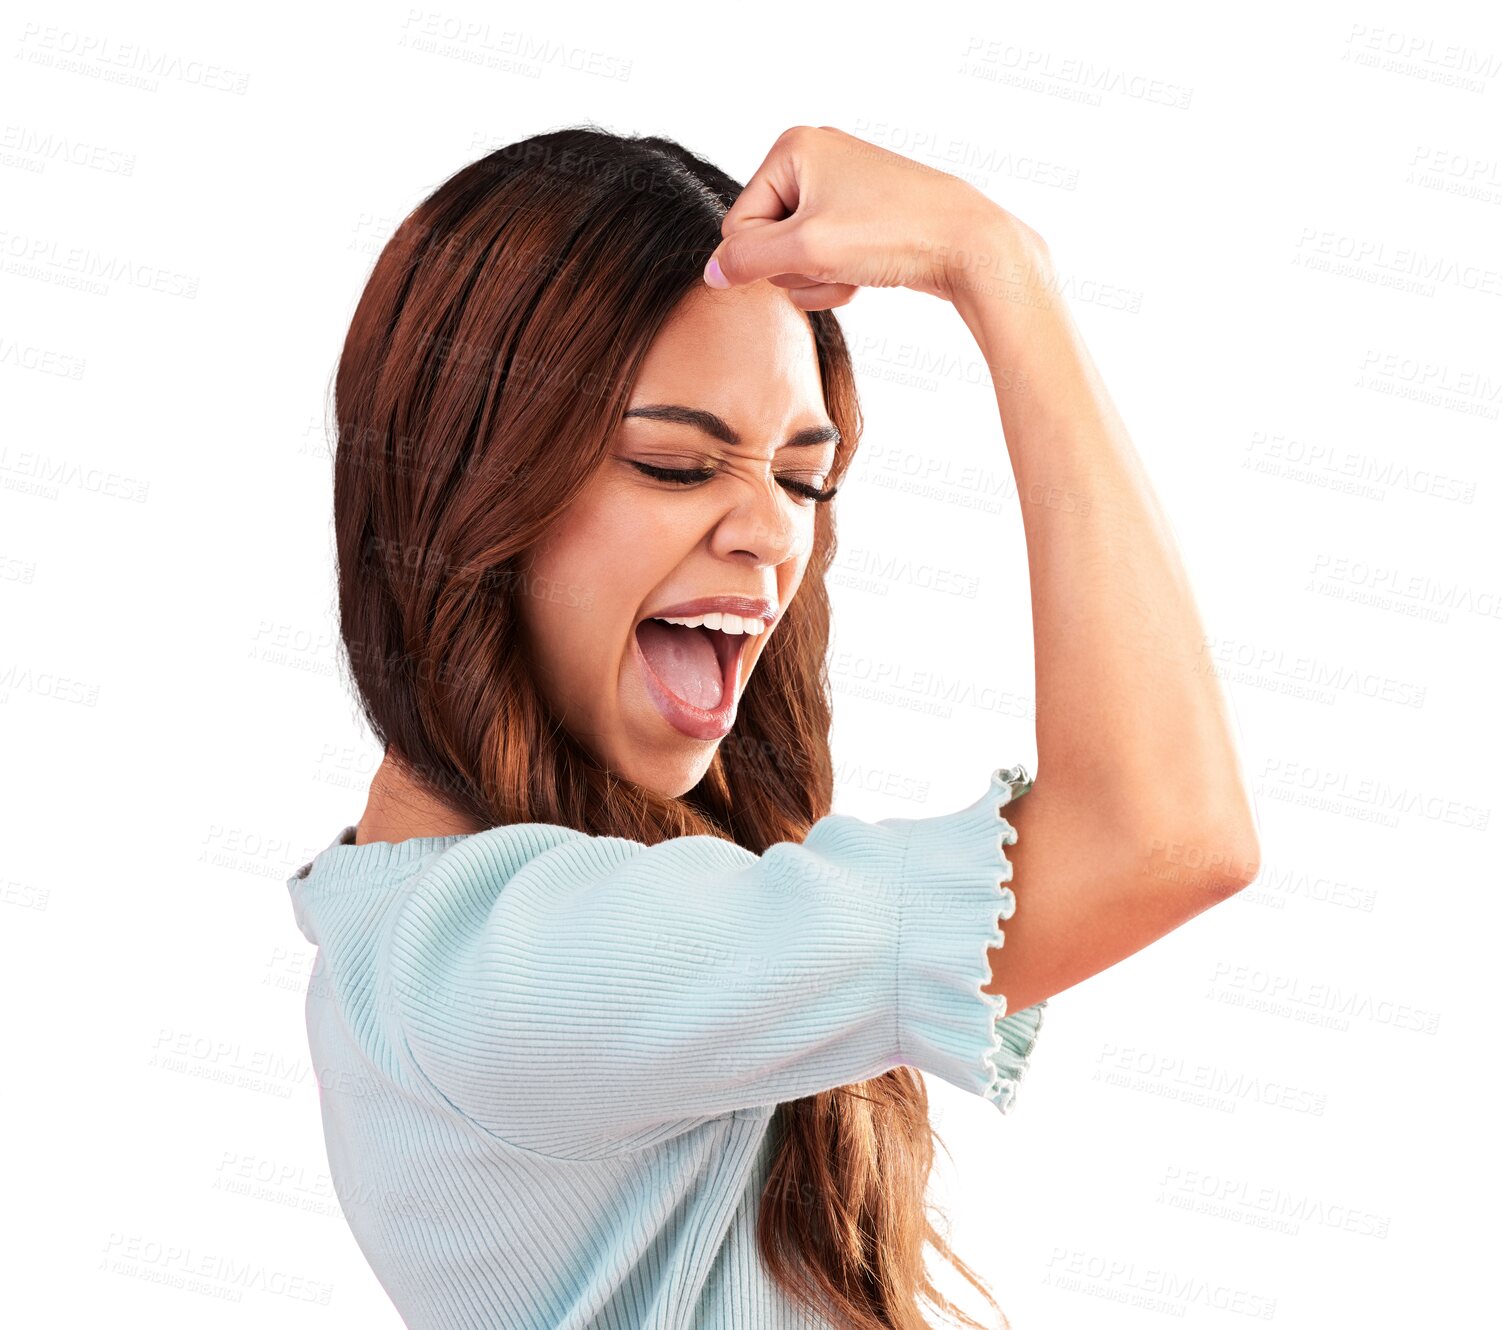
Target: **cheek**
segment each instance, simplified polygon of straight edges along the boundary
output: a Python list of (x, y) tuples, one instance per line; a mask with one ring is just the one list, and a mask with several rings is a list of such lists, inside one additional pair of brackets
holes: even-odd
[(552, 677), (549, 681), (577, 699), (584, 688), (593, 696), (600, 686), (608, 685), (630, 643), (627, 638), (639, 604), (648, 596), (657, 576), (650, 561), (658, 546), (646, 507), (603, 497), (595, 503), (579, 503), (532, 553), (519, 607), (539, 665)]

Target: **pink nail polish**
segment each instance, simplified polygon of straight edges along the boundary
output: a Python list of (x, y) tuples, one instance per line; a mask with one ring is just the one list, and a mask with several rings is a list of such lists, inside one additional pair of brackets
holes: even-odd
[(728, 289), (730, 284), (721, 271), (717, 259), (712, 257), (708, 262), (704, 271), (704, 280), (708, 286), (719, 289)]

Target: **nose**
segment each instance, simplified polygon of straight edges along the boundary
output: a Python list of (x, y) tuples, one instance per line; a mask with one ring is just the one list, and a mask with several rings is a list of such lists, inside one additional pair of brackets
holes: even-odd
[(762, 475), (736, 487), (736, 502), (724, 512), (713, 533), (712, 546), (718, 556), (741, 560), (749, 557), (759, 566), (776, 566), (800, 555), (812, 538), (811, 512), (804, 521), (801, 517), (803, 510), (772, 475)]

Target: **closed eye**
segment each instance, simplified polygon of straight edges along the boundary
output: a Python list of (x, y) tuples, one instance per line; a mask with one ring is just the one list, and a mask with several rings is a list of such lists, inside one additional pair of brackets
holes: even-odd
[[(699, 483), (712, 478), (717, 473), (712, 469), (703, 468), (687, 470), (664, 468), (628, 459), (631, 465), (646, 474), (676, 484), (687, 485)], [(839, 486), (821, 489), (796, 481), (779, 477), (781, 483), (790, 490), (817, 503), (825, 503), (834, 498)]]

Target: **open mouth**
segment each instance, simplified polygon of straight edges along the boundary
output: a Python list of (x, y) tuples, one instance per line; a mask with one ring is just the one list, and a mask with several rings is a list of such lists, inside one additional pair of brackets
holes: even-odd
[(685, 736), (703, 740), (719, 740), (733, 727), (738, 700), (737, 693), (741, 658), (747, 646), (748, 634), (730, 634), (703, 625), (690, 627), (650, 617), (638, 622), (633, 636), (636, 655), (649, 696), (664, 719)]

